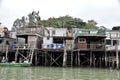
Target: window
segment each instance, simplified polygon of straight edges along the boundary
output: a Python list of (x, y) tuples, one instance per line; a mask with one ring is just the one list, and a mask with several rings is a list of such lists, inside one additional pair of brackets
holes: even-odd
[(50, 40), (50, 37), (47, 37), (47, 40)]
[(106, 40), (106, 45), (111, 45), (111, 40)]
[(55, 30), (53, 30), (52, 32), (53, 36), (55, 34)]
[(3, 40), (0, 40), (0, 44), (3, 43)]
[(82, 43), (84, 42), (85, 44), (86, 40), (85, 38), (81, 38), (80, 37), (79, 42), (83, 42)]
[(6, 41), (6, 45), (9, 45), (9, 41)]
[(117, 44), (117, 40), (113, 40), (113, 45), (116, 45)]

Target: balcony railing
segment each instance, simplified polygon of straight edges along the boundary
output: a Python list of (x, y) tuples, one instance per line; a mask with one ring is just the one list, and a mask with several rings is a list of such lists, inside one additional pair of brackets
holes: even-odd
[(33, 49), (37, 48), (33, 46), (35, 45), (25, 44), (16, 44), (16, 49), (32, 49), (35, 48)]
[(19, 29), (17, 30), (17, 34), (34, 34), (45, 35), (45, 29), (41, 28), (27, 28), (23, 29)]
[(76, 44), (75, 45), (75, 49), (79, 49), (92, 50), (105, 50), (105, 44), (103, 43), (96, 43), (98, 44), (93, 43), (89, 44), (85, 43), (78, 43)]

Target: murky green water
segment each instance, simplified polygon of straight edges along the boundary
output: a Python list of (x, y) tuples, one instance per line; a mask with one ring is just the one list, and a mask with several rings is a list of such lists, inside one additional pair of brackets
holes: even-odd
[(94, 68), (96, 69), (92, 68), (93, 69), (87, 68), (66, 68), (50, 67), (0, 67), (0, 80), (120, 80), (120, 70), (104, 69), (100, 69)]

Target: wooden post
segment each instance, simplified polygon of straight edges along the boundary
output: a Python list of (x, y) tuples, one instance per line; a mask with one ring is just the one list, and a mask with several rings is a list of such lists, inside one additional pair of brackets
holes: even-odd
[(75, 65), (77, 65), (77, 53), (75, 53)]
[(17, 47), (15, 55), (15, 62), (17, 62), (18, 52), (19, 48), (18, 44)]
[(90, 51), (90, 68), (92, 65), (92, 51)]
[(105, 48), (105, 67), (107, 67), (107, 53)]
[(71, 68), (73, 64), (73, 50), (71, 53)]
[(99, 65), (101, 68), (102, 57), (100, 55), (99, 59), (100, 63), (99, 61)]
[(30, 61), (32, 63), (34, 53), (34, 49), (32, 49), (32, 51)]
[(93, 54), (94, 62), (94, 68), (95, 66), (95, 61), (96, 57), (95, 59), (95, 54)]
[(110, 54), (109, 52), (108, 59), (109, 63), (109, 67), (111, 66), (110, 62), (111, 64), (111, 60), (110, 56), (111, 58)]
[(45, 52), (45, 67), (47, 64), (47, 52)]
[(114, 53), (111, 54), (112, 60), (112, 68), (114, 68)]
[(66, 59), (67, 61), (67, 54), (66, 50), (64, 50), (63, 61), (63, 67), (67, 66), (66, 65), (66, 61), (67, 63)]
[(7, 63), (8, 61), (8, 51), (9, 45), (7, 45), (6, 50), (6, 59), (5, 57)]
[(68, 66), (66, 64), (67, 60), (66, 62), (67, 59), (67, 55), (66, 48), (65, 40), (64, 43), (64, 49), (63, 62), (63, 67), (64, 67)]
[(35, 65), (37, 65), (38, 61), (37, 55), (37, 51), (35, 51)]
[(78, 49), (78, 66), (80, 66), (80, 51)]
[(53, 62), (52, 56), (53, 58), (52, 53), (50, 53), (50, 57), (51, 55), (50, 60), (50, 66), (53, 66), (51, 65)]
[(119, 43), (117, 39), (117, 43), (115, 48), (116, 52), (116, 69), (119, 69), (119, 56), (118, 45)]
[[(105, 67), (109, 66), (107, 64), (108, 61), (106, 48), (105, 46), (105, 58), (104, 56), (105, 63)], [(106, 46), (106, 39), (104, 39), (105, 44)]]

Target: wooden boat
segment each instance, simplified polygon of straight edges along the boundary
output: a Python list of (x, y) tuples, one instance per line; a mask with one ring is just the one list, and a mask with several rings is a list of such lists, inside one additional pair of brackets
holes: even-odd
[(11, 66), (16, 67), (28, 67), (32, 65), (32, 63), (0, 63), (0, 66), (10, 66), (13, 67)]

